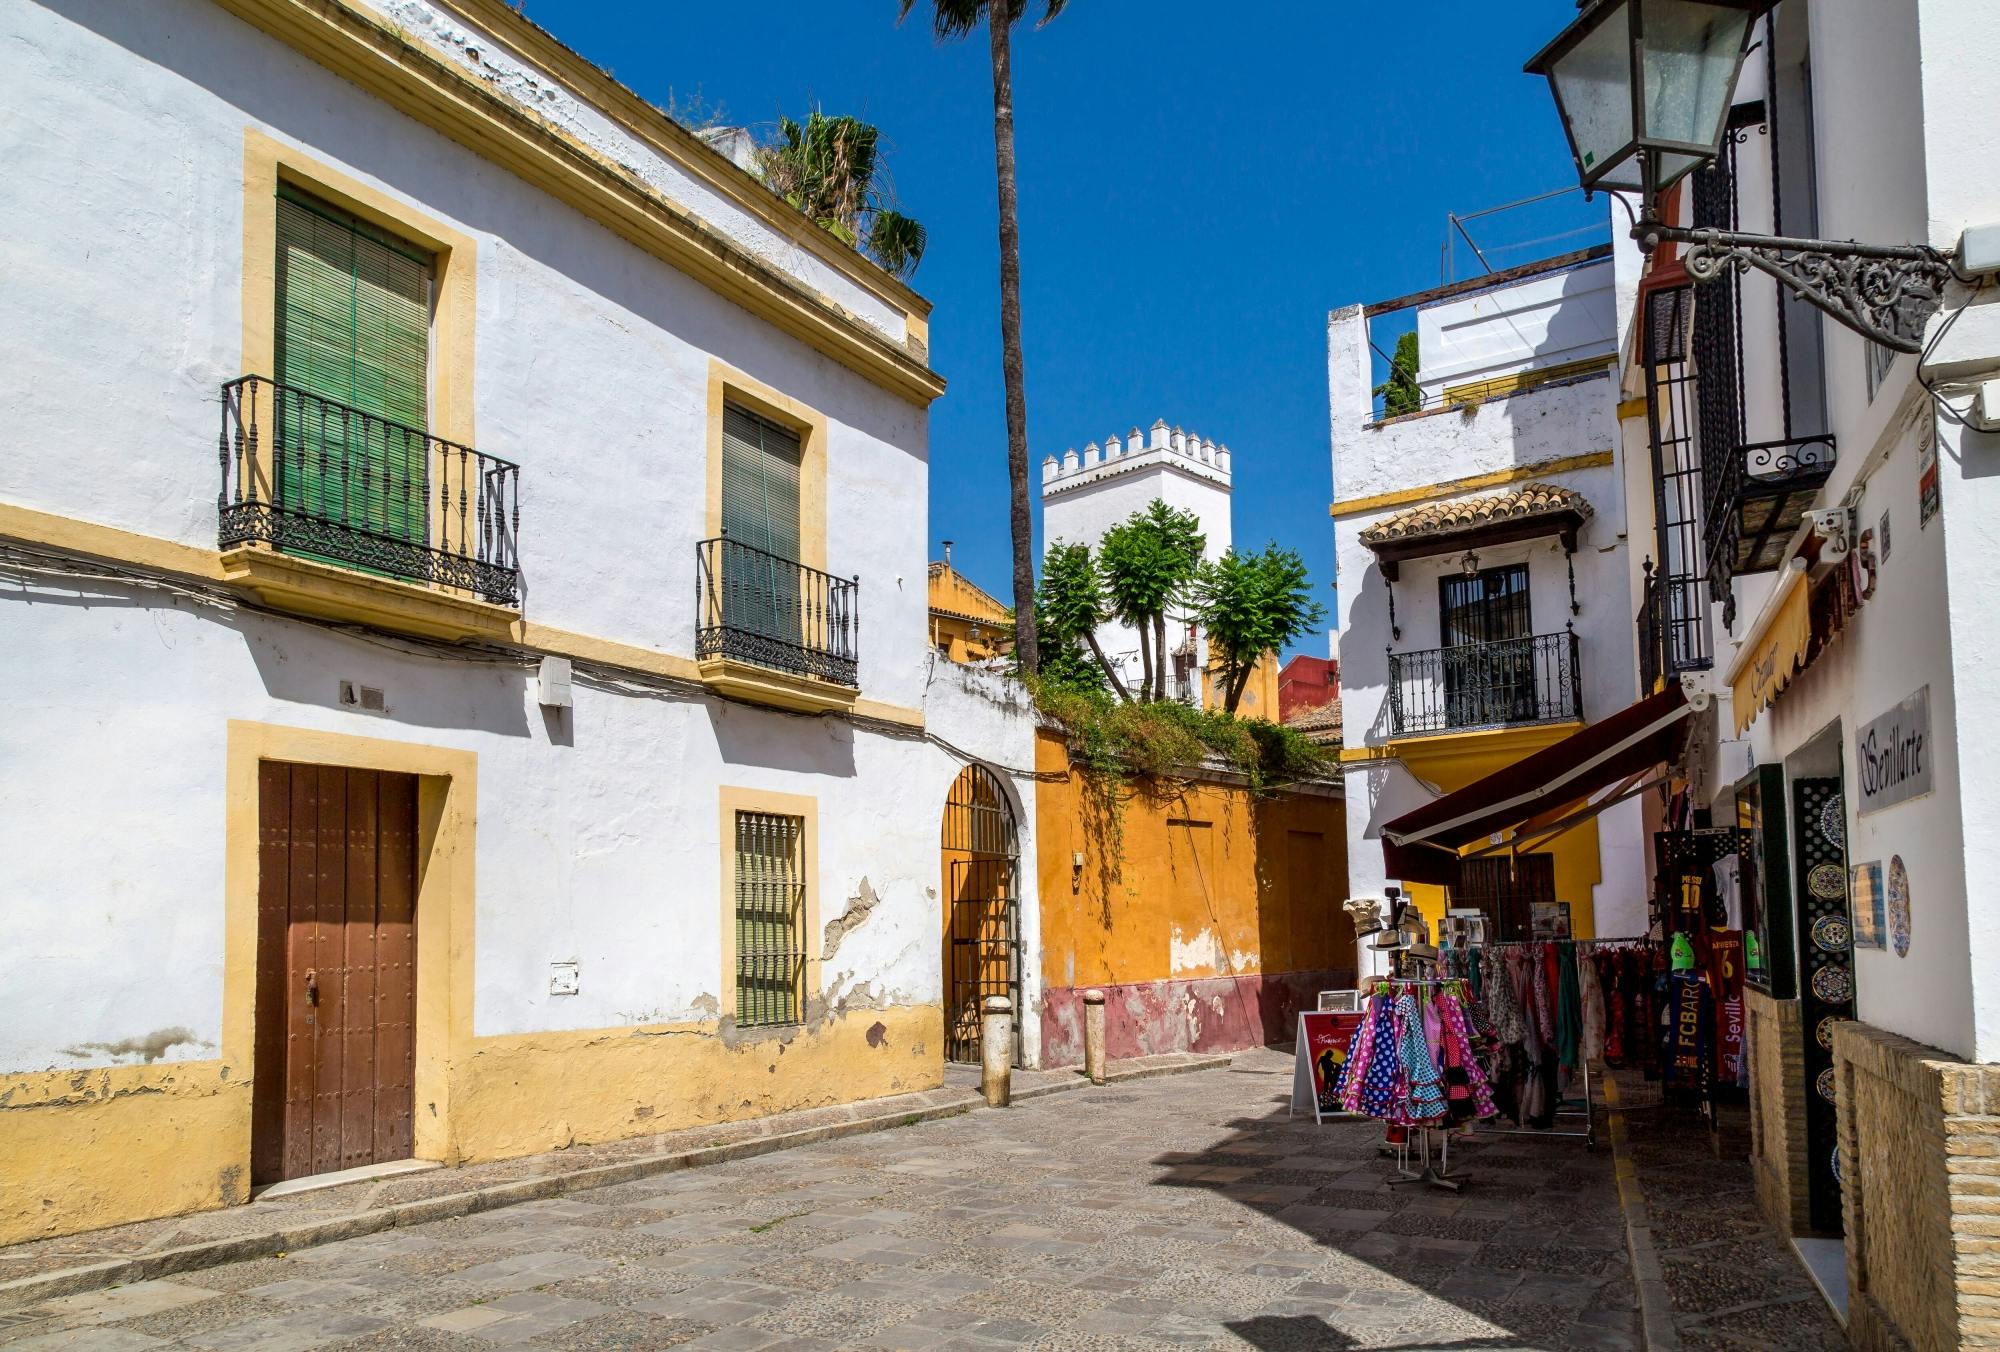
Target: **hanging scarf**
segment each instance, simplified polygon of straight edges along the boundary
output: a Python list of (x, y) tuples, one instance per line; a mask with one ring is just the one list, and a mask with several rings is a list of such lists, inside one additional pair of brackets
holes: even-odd
[(1582, 1009), (1582, 1029), (1581, 1054), (1586, 1061), (1602, 1061), (1606, 1054), (1606, 1012), (1597, 963), (1587, 952), (1578, 962), (1577, 971)]
[(1558, 972), (1556, 993), (1557, 1013), (1556, 1043), (1560, 1067), (1572, 1072), (1578, 1067), (1582, 1029), (1582, 1015), (1579, 978), (1574, 942), (1563, 942), (1553, 946)]

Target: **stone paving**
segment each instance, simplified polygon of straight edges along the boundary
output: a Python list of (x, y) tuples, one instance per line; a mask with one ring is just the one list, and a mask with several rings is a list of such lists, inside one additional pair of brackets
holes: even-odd
[(5, 1352), (51, 1349), (568, 1348), (876, 1349), (1225, 1347), (1294, 1348), (1637, 1348), (1641, 1333), (1608, 1150), (1586, 1153), (1577, 1141), (1494, 1136), (1453, 1150), (1464, 1193), (1391, 1186), (1376, 1124), (1288, 1121), (1289, 1058), (1265, 1054), (1228, 1069), (1111, 1085), (915, 1125), (383, 1232), (320, 1247), (57, 1299), (0, 1317)]
[(1784, 1352), (1829, 1352), (1849, 1346), (1844, 1332), (1802, 1264), (1760, 1217), (1748, 1155), (1748, 1112), (1741, 1106), (1723, 1105), (1714, 1138), (1694, 1113), (1662, 1105), (1658, 1089), (1621, 1073), (1618, 1090), (1629, 1153), (1635, 1165), (1670, 1302), (1672, 1323), (1681, 1348), (1691, 1352), (1745, 1352), (1749, 1349), (1775, 1349)]

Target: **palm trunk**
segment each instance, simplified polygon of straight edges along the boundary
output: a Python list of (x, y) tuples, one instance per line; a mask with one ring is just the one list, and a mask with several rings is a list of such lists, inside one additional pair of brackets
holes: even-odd
[(1039, 672), (1039, 650), (1034, 607), (1034, 566), (1020, 309), (1020, 276), (1016, 178), (1010, 60), (1010, 29), (1013, 5), (995, 2), (987, 7), (993, 77), (994, 121), (999, 218), (1001, 326), (1013, 560), (1013, 582), (1018, 663), (1022, 672)]
[(1122, 702), (1131, 703), (1132, 697), (1120, 678), (1114, 666), (1102, 651), (1094, 631), (1086, 631), (1084, 636), (1088, 646), (1098, 664), (1105, 674), (1114, 691)]
[(1155, 647), (1160, 656), (1155, 675), (1155, 698), (1161, 700), (1166, 698), (1167, 657), (1165, 613), (1161, 612), (1152, 617), (1155, 637)]

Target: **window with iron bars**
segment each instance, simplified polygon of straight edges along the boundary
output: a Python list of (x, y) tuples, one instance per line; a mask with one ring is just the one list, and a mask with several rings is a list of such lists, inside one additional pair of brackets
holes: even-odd
[(795, 1024), (803, 1020), (806, 926), (805, 922), (806, 874), (804, 818), (753, 811), (738, 811), (735, 816), (736, 1024), (743, 1027)]

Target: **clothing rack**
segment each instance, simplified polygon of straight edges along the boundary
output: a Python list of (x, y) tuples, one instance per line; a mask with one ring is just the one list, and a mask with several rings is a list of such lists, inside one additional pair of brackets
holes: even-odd
[[(1592, 1072), (1588, 1057), (1581, 1059), (1581, 1107), (1570, 1106), (1576, 1101), (1571, 1095), (1564, 1094), (1552, 1115), (1553, 1120), (1583, 1118), (1582, 1129), (1566, 1130), (1554, 1126), (1544, 1129), (1526, 1127), (1504, 1128), (1484, 1128), (1479, 1134), (1581, 1139), (1587, 1152), (1595, 1151), (1595, 1117), (1592, 1102)], [(1541, 939), (1494, 941), (1478, 946), (1481, 951), (1505, 948), (1524, 948), (1543, 944), (1568, 943), (1580, 948), (1655, 947), (1657, 942), (1645, 937), (1614, 939)]]
[[(1449, 1145), (1451, 1129), (1419, 1126), (1406, 1130), (1405, 1139), (1393, 1147), (1398, 1172), (1387, 1180), (1390, 1187), (1416, 1183), (1455, 1193), (1462, 1191), (1464, 1181), (1449, 1175)], [(1462, 999), (1469, 999), (1468, 979), (1456, 977), (1433, 978), (1380, 976), (1368, 978), (1363, 984), (1368, 996), (1393, 995), (1400, 989), (1421, 988), (1450, 988)], [(1415, 1138), (1421, 1163), (1419, 1170), (1410, 1168), (1411, 1132), (1421, 1133)], [(1441, 1138), (1434, 1159), (1432, 1135), (1436, 1130)]]

